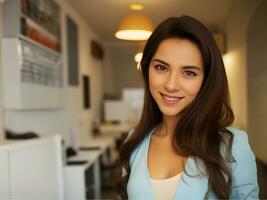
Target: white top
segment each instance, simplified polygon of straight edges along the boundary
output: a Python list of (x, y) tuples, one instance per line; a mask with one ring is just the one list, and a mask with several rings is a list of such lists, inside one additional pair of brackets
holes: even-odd
[(175, 194), (176, 190), (181, 178), (182, 172), (180, 172), (180, 173), (172, 177), (165, 179), (156, 179), (150, 178), (151, 182), (152, 189), (155, 199), (156, 200), (170, 200), (174, 199)]

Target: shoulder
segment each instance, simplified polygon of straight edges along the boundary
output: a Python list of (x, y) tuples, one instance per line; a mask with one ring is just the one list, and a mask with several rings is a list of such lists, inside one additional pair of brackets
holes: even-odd
[[(141, 146), (142, 141), (133, 151), (131, 154), (130, 159), (130, 164), (131, 166), (133, 162), (137, 154), (137, 153), (139, 150)], [(136, 132), (134, 128), (130, 130), (124, 142), (125, 143), (131, 140), (136, 134)]]
[[(239, 163), (242, 162), (250, 160), (255, 162), (255, 157), (253, 153), (249, 144), (249, 141), (247, 133), (244, 131), (236, 128), (230, 127), (225, 128), (232, 134), (232, 142), (231, 153), (232, 155), (234, 160), (233, 165), (234, 166)], [(224, 141), (221, 146), (221, 148), (222, 154), (226, 156), (226, 149), (229, 144), (230, 140), (230, 137), (227, 137), (230, 135), (225, 135), (224, 140)]]
[(234, 160), (231, 166), (233, 182), (232, 183), (232, 198), (244, 199), (249, 198), (257, 199), (258, 197), (257, 171), (255, 159), (255, 156), (250, 147), (247, 133), (241, 130), (235, 128), (227, 128), (233, 135), (232, 155)]
[(239, 129), (229, 127), (227, 128), (233, 135), (232, 154), (234, 158), (237, 162), (240, 161), (251, 161), (255, 162), (255, 158), (254, 153), (253, 153), (249, 144), (249, 141), (247, 133)]
[[(123, 143), (125, 146), (127, 142), (133, 137), (135, 133), (135, 129), (134, 128), (130, 130), (125, 138), (123, 142)], [(131, 166), (134, 159), (135, 156), (132, 156), (136, 154), (136, 150), (133, 150), (135, 151), (131, 153), (130, 158), (130, 164)], [(126, 176), (127, 174), (126, 170), (123, 166), (122, 168), (122, 177)]]
[(232, 133), (234, 137), (234, 140), (238, 140), (239, 142), (239, 140), (244, 141), (242, 140), (247, 140), (248, 137), (246, 132), (242, 130), (236, 128), (230, 127), (225, 128)]

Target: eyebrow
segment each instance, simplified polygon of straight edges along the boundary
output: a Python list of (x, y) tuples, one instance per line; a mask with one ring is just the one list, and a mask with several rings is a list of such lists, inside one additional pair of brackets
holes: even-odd
[[(191, 65), (187, 65), (189, 66), (184, 66), (181, 68), (186, 69), (195, 69), (201, 71), (201, 68), (197, 66)], [(163, 64), (169, 67), (170, 65), (170, 64), (160, 59), (153, 59), (152, 62), (158, 62)]]
[(158, 59), (153, 59), (152, 62), (159, 62), (167, 66), (169, 66), (171, 65), (166, 62), (162, 60)]

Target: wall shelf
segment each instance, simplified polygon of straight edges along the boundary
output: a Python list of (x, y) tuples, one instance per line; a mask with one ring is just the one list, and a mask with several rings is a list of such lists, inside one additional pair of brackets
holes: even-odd
[[(3, 26), (4, 28), (2, 44), (3, 63), (2, 67), (4, 102), (4, 109), (34, 109), (61, 108), (65, 106), (65, 98), (63, 72), (62, 56), (60, 52), (60, 25), (58, 19), (60, 12), (59, 6), (52, 0), (37, 1), (27, 0), (10, 0), (3, 3)], [(55, 17), (56, 21), (50, 21)]]

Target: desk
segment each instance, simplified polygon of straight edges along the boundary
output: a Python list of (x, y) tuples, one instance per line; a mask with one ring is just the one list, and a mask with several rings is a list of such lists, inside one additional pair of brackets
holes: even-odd
[(120, 138), (122, 134), (123, 133), (128, 132), (133, 128), (136, 126), (137, 122), (130, 122), (132, 123), (127, 123), (111, 124), (101, 124), (100, 127), (100, 132), (105, 136), (110, 136), (115, 138), (116, 139)]
[(89, 147), (90, 148), (95, 147), (99, 147), (101, 153), (105, 152), (107, 148), (111, 148), (114, 147), (115, 143), (115, 139), (111, 137), (109, 137), (105, 135), (102, 136), (92, 137), (87, 141), (83, 141), (83, 143), (79, 146), (87, 148), (85, 147)]
[(84, 150), (78, 151), (77, 155), (70, 158), (66, 161), (73, 161), (71, 162), (80, 161), (87, 161), (86, 163), (74, 165), (67, 165), (64, 167), (65, 183), (65, 195), (66, 199), (101, 199), (101, 188), (100, 165), (100, 156), (104, 155), (106, 151), (109, 147), (113, 147), (114, 143), (113, 139), (109, 137), (100, 137), (96, 138), (92, 138), (89, 140), (84, 142), (80, 147), (86, 148), (99, 147), (99, 149), (93, 150)]
[(65, 186), (65, 199), (89, 199), (93, 198), (97, 199), (101, 198), (101, 185), (100, 180), (99, 161), (99, 157), (101, 154), (101, 150), (97, 150), (95, 151), (84, 151), (78, 152), (78, 155), (72, 157), (67, 161), (87, 161), (86, 163), (74, 165), (68, 165), (64, 166)]

